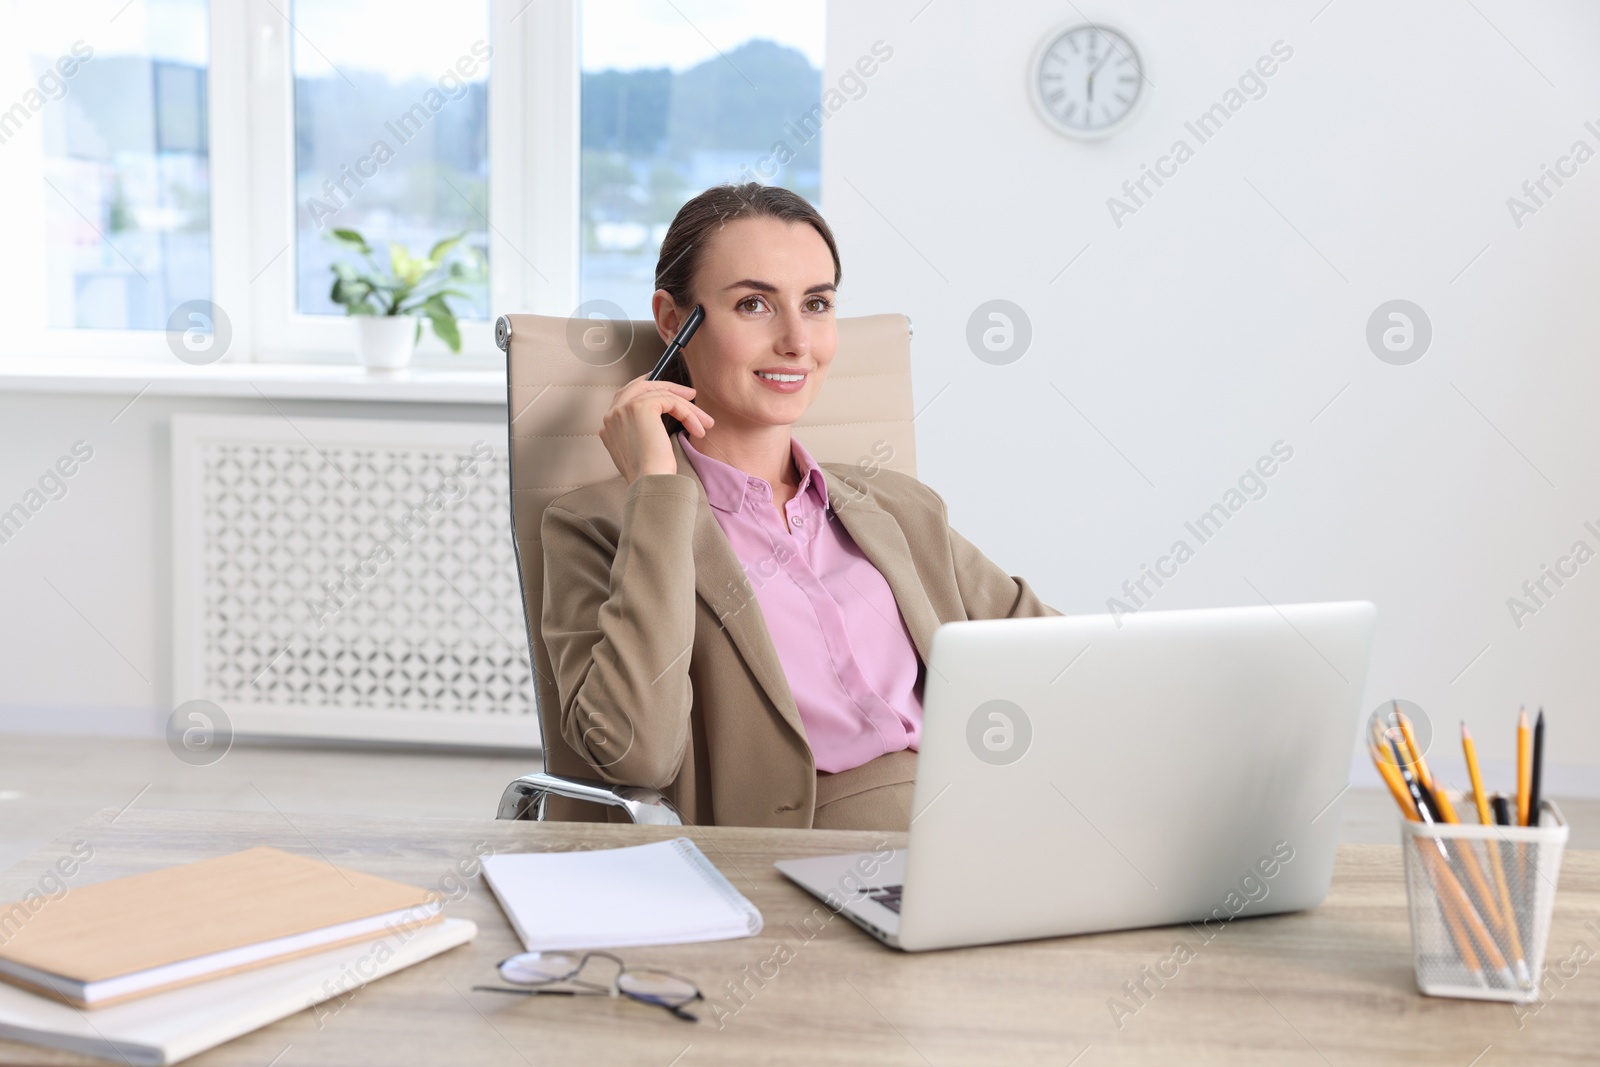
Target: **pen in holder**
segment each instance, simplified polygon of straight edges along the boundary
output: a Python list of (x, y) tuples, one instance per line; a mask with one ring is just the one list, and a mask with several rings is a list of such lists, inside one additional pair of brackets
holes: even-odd
[(1551, 922), (1560, 865), (1569, 829), (1557, 805), (1545, 799), (1537, 826), (1489, 825), (1402, 820), (1401, 829), (1416, 980), (1420, 991), (1426, 995), (1526, 1003), (1536, 1000)]

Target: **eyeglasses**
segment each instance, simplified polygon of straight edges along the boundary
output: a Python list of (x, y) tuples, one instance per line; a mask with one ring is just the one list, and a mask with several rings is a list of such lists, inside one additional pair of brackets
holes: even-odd
[[(526, 952), (509, 957), (498, 964), (499, 976), (517, 988), (477, 985), (474, 990), (523, 995), (623, 995), (640, 1002), (657, 1006), (686, 1021), (697, 1022), (697, 1017), (684, 1009), (686, 1005), (705, 998), (691, 979), (657, 969), (628, 967), (619, 957), (607, 952), (592, 951), (579, 955), (561, 952)], [(617, 972), (608, 985), (583, 980), (577, 976), (596, 957), (616, 964)], [(564, 981), (578, 988), (556, 989), (545, 986)]]

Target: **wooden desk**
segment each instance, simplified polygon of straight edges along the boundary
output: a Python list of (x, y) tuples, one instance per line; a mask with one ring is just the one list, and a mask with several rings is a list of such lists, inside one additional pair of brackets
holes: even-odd
[[(1600, 1003), (1600, 852), (1567, 852), (1547, 963), (1571, 960), (1543, 1003), (1526, 1008), (1421, 997), (1415, 990), (1398, 846), (1347, 846), (1341, 850), (1330, 899), (1312, 912), (1232, 922), (1206, 943), (1188, 926), (911, 955), (888, 950), (787, 882), (771, 866), (776, 858), (900, 845), (896, 834), (686, 827), (687, 834), (762, 911), (766, 929), (754, 939), (624, 951), (625, 958), (687, 974), (716, 1002), (695, 1026), (622, 998), (512, 998), (469, 990), (495, 978), (493, 963), (520, 947), (487, 887), (475, 876), (446, 912), (478, 922), (477, 940), (356, 992), (348, 1000), (305, 1011), (188, 1061), (200, 1065), (404, 1064), (451, 1065), (637, 1064), (646, 1067), (815, 1064), (914, 1065), (1077, 1064), (1386, 1065), (1594, 1064)], [(95, 850), (73, 885), (265, 843), (452, 894), (457, 864), (481, 852), (606, 847), (676, 836), (663, 827), (383, 819), (133, 810), (107, 811), (0, 876), (0, 899), (19, 899), (79, 839)], [(1150, 996), (1119, 1028), (1107, 1003), (1167, 955), (1181, 939), (1196, 954)], [(78, 1064), (99, 1062), (0, 1041), (0, 1064)]]

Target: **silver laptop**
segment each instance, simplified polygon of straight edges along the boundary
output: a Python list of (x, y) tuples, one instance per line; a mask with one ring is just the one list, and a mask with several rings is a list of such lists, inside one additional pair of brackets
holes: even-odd
[(1189, 922), (1217, 931), (1235, 918), (1312, 908), (1328, 893), (1353, 749), (1363, 717), (1363, 693), (1376, 614), (1371, 602), (1348, 602), (948, 623), (934, 633), (925, 686), (924, 721), (907, 848), (779, 861), (779, 871), (890, 946), (912, 951)]

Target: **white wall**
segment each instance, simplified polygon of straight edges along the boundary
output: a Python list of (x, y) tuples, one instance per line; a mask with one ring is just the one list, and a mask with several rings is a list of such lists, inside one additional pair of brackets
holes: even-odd
[(66, 494), (46, 504), (0, 548), (0, 732), (92, 732), (128, 736), (159, 736), (172, 709), (170, 419), (181, 412), (299, 417), (318, 416), (485, 422), (503, 435), (506, 409), (500, 405), (394, 404), (144, 396), (127, 408), (131, 396), (0, 393), (0, 511), (12, 506), (79, 440), (94, 453), (66, 480)]
[[(1581, 137), (1600, 150), (1584, 121), (1600, 119), (1600, 7), (1573, 2), (1518, 6), (1495, 0), (1466, 5), (1440, 0), (1279, 3), (1079, 5), (1133, 34), (1149, 59), (1152, 94), (1132, 129), (1093, 146), (1065, 141), (1034, 117), (1023, 78), (1032, 47), (1073, 5), (1010, 0), (1004, 10), (966, 0), (831, 4), (829, 83), (881, 38), (894, 53), (825, 126), (825, 202), (846, 262), (841, 314), (904, 311), (915, 321), (920, 474), (948, 498), (956, 526), (1063, 611), (1098, 611), (1280, 439), (1295, 455), (1150, 602), (1163, 608), (1359, 597), (1381, 607), (1367, 705), (1394, 695), (1417, 701), (1443, 729), (1469, 718), (1488, 757), (1509, 757), (1510, 719), (1518, 702), (1550, 708), (1556, 761), (1600, 766), (1599, 561), (1589, 564), (1518, 630), (1505, 605), (1525, 581), (1600, 522), (1596, 287), (1600, 160), (1592, 161), (1518, 230), (1504, 201)], [(264, 402), (145, 397), (113, 424), (126, 398), (0, 394), (0, 506), (8, 506), (80, 438), (96, 455), (0, 554), (0, 727), (154, 734), (170, 709), (168, 420), (175, 411), (272, 412)], [(1115, 227), (1105, 202), (1280, 39), (1294, 56), (1137, 214)], [(1384, 365), (1365, 347), (1364, 324), (1377, 304), (1399, 296), (1420, 303), (1435, 324), (1432, 349), (1412, 366)], [(970, 311), (992, 297), (1021, 304), (1035, 330), (1030, 351), (1007, 367), (981, 363), (963, 340)], [(291, 415), (504, 420), (494, 407), (276, 402)]]
[[(1600, 551), (1600, 474), (1600, 372), (1596, 368), (1600, 159), (1590, 161), (1518, 229), (1505, 201), (1581, 138), (1600, 151), (1600, 66), (1600, 8), (1596, 4), (1353, 0), (1200, 4), (1150, 1), (1080, 5), (1085, 15), (1128, 30), (1149, 60), (1150, 98), (1130, 129), (1099, 144), (1072, 143), (1035, 117), (1024, 80), (1031, 51), (1075, 6), (1029, 0), (997, 5), (943, 0), (829, 5), (829, 82), (882, 39), (894, 53), (825, 127), (824, 208), (840, 239), (845, 275), (840, 314), (904, 311), (914, 319), (920, 475), (948, 498), (954, 525), (1063, 611), (1098, 611), (1179, 537), (1255, 460), (1282, 439), (1295, 455), (1149, 603), (1154, 609), (1368, 597), (1379, 605), (1379, 631), (1365, 706), (1397, 696), (1420, 703), (1442, 732), (1466, 717), (1489, 757), (1509, 757), (1517, 704), (1549, 708), (1555, 762), (1600, 765), (1600, 561), (1590, 562), (1519, 628), (1505, 602), (1580, 539)], [(1394, 297), (1419, 303), (1435, 328), (1430, 351), (1408, 367), (1380, 363), (1364, 342), (1368, 315)], [(1006, 367), (980, 362), (963, 340), (970, 312), (993, 297), (1020, 304), (1035, 331), (1028, 353)], [(1279, 40), (1294, 54), (1204, 145), (1184, 129)], [(1182, 137), (1196, 153), (1119, 229), (1105, 202)]]

